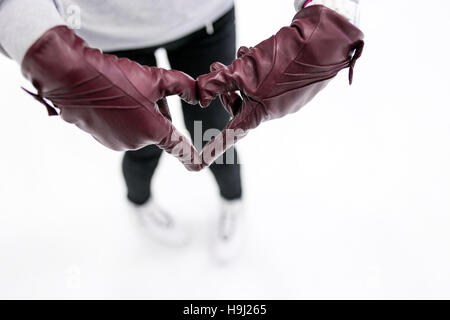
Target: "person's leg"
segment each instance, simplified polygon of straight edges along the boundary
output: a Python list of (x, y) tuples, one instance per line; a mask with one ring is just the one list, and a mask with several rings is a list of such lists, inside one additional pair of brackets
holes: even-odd
[(122, 169), (127, 188), (127, 196), (130, 201), (138, 205), (145, 204), (151, 197), (151, 182), (155, 171), (162, 153), (161, 149), (154, 145), (150, 145), (142, 149), (135, 151), (127, 151), (123, 158), (122, 165)]
[[(234, 10), (232, 10), (209, 27), (195, 33), (186, 38), (181, 45), (176, 45), (175, 47), (167, 46), (168, 57), (172, 68), (185, 72), (195, 78), (203, 74), (210, 72), (210, 65), (215, 62), (221, 62), (227, 65), (231, 63), (235, 58), (236, 50), (236, 34)], [(185, 124), (192, 138), (194, 139), (194, 127), (196, 121), (200, 121), (202, 125), (202, 137), (204, 132), (209, 129), (215, 129), (222, 130), (230, 120), (230, 116), (222, 106), (219, 99), (216, 99), (205, 109), (182, 102), (183, 111)], [(223, 164), (218, 163), (214, 163), (210, 168), (219, 186), (220, 192), (222, 197), (227, 200), (236, 200), (242, 198), (242, 193), (240, 163), (238, 165), (236, 149), (228, 150), (232, 155), (233, 161), (227, 162), (224, 156)], [(203, 146), (207, 141), (203, 141)]]
[[(150, 145), (139, 150), (126, 152), (123, 158), (122, 167), (123, 173), (128, 191), (127, 192), (128, 199), (134, 204), (141, 205), (147, 202), (151, 197), (151, 181), (162, 153), (162, 150), (155, 145)], [(110, 53), (122, 58), (127, 58), (143, 65), (152, 66), (156, 66), (156, 59), (154, 54), (154, 50), (150, 48), (150, 49), (131, 50), (125, 51), (113, 52)]]

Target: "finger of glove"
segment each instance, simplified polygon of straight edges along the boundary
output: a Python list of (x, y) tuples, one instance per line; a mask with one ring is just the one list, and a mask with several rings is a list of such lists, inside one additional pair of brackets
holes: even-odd
[(200, 102), (200, 106), (204, 108), (208, 106), (218, 95), (225, 93), (228, 91), (237, 89), (233, 83), (230, 83), (231, 74), (227, 75), (226, 69), (228, 67), (218, 61), (210, 66), (211, 73), (204, 75), (200, 76), (197, 81), (198, 89), (198, 94)]
[(213, 90), (207, 89), (209, 83), (212, 81), (218, 70), (222, 69), (226, 67), (225, 65), (219, 62), (216, 62), (210, 65), (210, 74), (206, 74), (201, 76), (197, 79), (197, 84), (199, 100), (199, 103), (202, 108), (205, 108), (209, 106), (211, 102), (215, 99), (219, 92), (215, 92), (213, 85)]
[(241, 139), (246, 136), (248, 132), (247, 128), (241, 126), (243, 120), (238, 116), (231, 121), (222, 132), (206, 144), (202, 151), (201, 156), (203, 164), (203, 168), (209, 166), (215, 161), (230, 148), (234, 145)]
[(167, 96), (174, 95), (178, 95), (187, 102), (195, 104), (198, 102), (196, 81), (188, 75), (182, 72), (175, 70), (167, 70), (162, 68), (143, 66), (133, 61), (124, 58), (120, 59), (114, 56), (104, 55), (107, 59), (114, 60), (111, 64), (118, 64), (120, 69), (127, 79), (139, 92), (144, 93), (145, 97), (155, 102)]
[[(228, 92), (223, 94), (219, 95), (222, 104), (229, 114), (233, 116), (237, 115), (237, 114), (241, 107), (243, 102), (241, 97), (235, 92)], [(211, 72), (219, 70), (226, 67), (225, 65), (219, 62), (217, 62), (212, 64), (210, 68)], [(247, 47), (241, 47), (238, 52), (238, 58), (250, 51)]]
[(255, 128), (266, 119), (266, 115), (263, 109), (259, 103), (255, 101), (251, 101), (244, 97), (241, 111), (234, 117), (220, 134), (206, 144), (202, 151), (201, 156), (202, 158), (203, 166), (209, 166), (231, 147), (237, 143), (241, 139), (247, 135), (249, 131)]
[(201, 158), (197, 150), (192, 144), (188, 138), (187, 138), (180, 132), (175, 127), (170, 121), (166, 120), (167, 136), (157, 145), (168, 153), (174, 156), (190, 171), (198, 171), (203, 168)]
[(172, 117), (170, 111), (167, 100), (168, 99), (164, 98), (158, 101), (157, 100), (157, 104), (160, 112), (164, 117), (170, 121), (172, 121)]
[(220, 62), (216, 62), (212, 64), (211, 63), (210, 70), (212, 72), (222, 69), (226, 67), (227, 66)]
[(239, 48), (237, 53), (237, 57), (240, 58), (249, 53), (250, 51), (249, 47), (243, 46)]
[(193, 78), (186, 74), (180, 71), (174, 70), (168, 70), (160, 68), (155, 68), (158, 75), (155, 84), (159, 86), (160, 90), (160, 94), (159, 99), (169, 96), (174, 95), (178, 95), (185, 101), (191, 104), (198, 104), (197, 89), (197, 83)]
[(218, 62), (212, 64), (210, 68), (211, 69), (211, 73), (199, 77), (197, 81), (198, 89), (198, 94), (201, 106), (204, 107), (208, 106), (215, 97), (219, 95), (238, 90), (242, 91), (248, 82), (250, 86), (256, 86), (258, 77), (252, 75), (253, 69), (256, 73), (258, 68), (256, 59), (248, 56), (252, 50), (246, 47), (241, 47), (237, 54), (238, 58), (234, 60), (232, 64), (228, 66)]

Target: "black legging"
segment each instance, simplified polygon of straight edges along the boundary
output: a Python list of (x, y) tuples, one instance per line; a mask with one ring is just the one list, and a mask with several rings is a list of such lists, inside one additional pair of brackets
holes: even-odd
[[(236, 49), (236, 33), (234, 8), (213, 24), (214, 33), (209, 34), (205, 28), (174, 42), (156, 47), (142, 49), (122, 51), (111, 53), (121, 57), (125, 57), (144, 65), (156, 66), (155, 50), (159, 48), (165, 48), (172, 68), (186, 73), (195, 78), (202, 74), (208, 73), (210, 65), (214, 62), (218, 61), (228, 65), (234, 60)], [(143, 204), (151, 198), (151, 181), (163, 150), (154, 145), (150, 145), (137, 151), (126, 152), (123, 161), (123, 172), (128, 191), (129, 200), (137, 204)], [(205, 109), (182, 102), (182, 108), (185, 124), (191, 136), (194, 136), (194, 121), (202, 121), (202, 127), (203, 131), (210, 129), (223, 129), (229, 121), (230, 117), (221, 105), (220, 101), (216, 99)], [(218, 184), (222, 197), (229, 200), (240, 199), (242, 194), (240, 167), (237, 161), (237, 152), (233, 150), (235, 161), (231, 164), (220, 164), (214, 163), (210, 168)]]

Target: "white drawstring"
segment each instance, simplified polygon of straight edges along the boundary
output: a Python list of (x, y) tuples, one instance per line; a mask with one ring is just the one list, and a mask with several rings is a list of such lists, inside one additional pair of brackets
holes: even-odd
[(214, 33), (215, 32), (213, 23), (208, 23), (206, 26), (206, 31), (208, 35), (213, 35)]

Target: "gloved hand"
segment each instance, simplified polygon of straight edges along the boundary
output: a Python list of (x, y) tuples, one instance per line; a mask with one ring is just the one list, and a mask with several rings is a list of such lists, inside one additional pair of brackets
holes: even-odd
[[(103, 54), (98, 50), (91, 48), (71, 30), (64, 26), (58, 26), (49, 30), (33, 44), (24, 57), (22, 64), (22, 71), (25, 77), (29, 79), (37, 90), (38, 94), (29, 93), (46, 106), (50, 115), (58, 115), (54, 107), (60, 110), (59, 115), (66, 121), (74, 124), (91, 135), (104, 145), (114, 150), (135, 150), (154, 143), (166, 151), (174, 155), (191, 170), (199, 170), (199, 155), (188, 139), (183, 136), (173, 125), (165, 96), (178, 94), (186, 101), (193, 104), (197, 103), (196, 81), (182, 72), (142, 66), (127, 59), (120, 59), (114, 56)], [(50, 100), (54, 105), (52, 107), (45, 99)]]
[[(296, 14), (290, 27), (283, 28), (274, 36), (249, 49), (244, 47), (239, 50), (237, 59), (228, 67), (217, 63), (212, 65), (210, 74), (199, 76), (198, 85), (200, 104), (205, 107), (219, 94), (224, 106), (233, 119), (220, 134), (206, 145), (202, 153), (203, 166), (207, 166), (252, 129), (256, 128), (261, 122), (278, 118), (297, 111), (306, 104), (334, 78), (341, 69), (350, 68), (349, 80), (351, 84), (355, 62), (363, 52), (363, 33), (342, 16), (323, 6), (318, 5), (305, 8)], [(236, 93), (239, 89), (241, 96)]]

